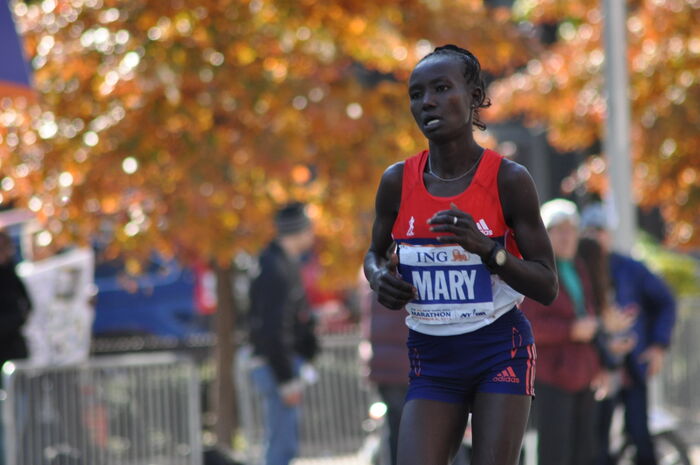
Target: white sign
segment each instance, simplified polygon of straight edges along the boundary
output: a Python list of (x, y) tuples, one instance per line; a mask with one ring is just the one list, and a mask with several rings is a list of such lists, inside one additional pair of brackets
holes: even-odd
[(94, 252), (88, 248), (76, 248), (36, 262), (21, 262), (17, 267), (18, 276), (23, 280), (32, 301), (32, 312), (24, 330), (28, 342), (30, 354), (30, 363), (40, 365), (68, 364), (84, 361), (89, 357), (91, 331), (94, 315), (90, 302), (94, 287)]

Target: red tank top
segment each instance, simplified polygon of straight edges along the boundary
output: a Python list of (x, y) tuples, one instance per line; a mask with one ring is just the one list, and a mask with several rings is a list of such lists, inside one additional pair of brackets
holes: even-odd
[(441, 235), (430, 231), (427, 221), (437, 211), (449, 209), (452, 202), (460, 209), (471, 214), (481, 232), (504, 245), (508, 251), (519, 257), (520, 253), (514, 240), (514, 234), (505, 221), (501, 205), (497, 181), (498, 172), (503, 157), (490, 149), (486, 149), (470, 184), (463, 193), (450, 197), (438, 197), (429, 193), (423, 180), (423, 175), (428, 158), (429, 152), (425, 150), (405, 161), (400, 208), (392, 230), (394, 240), (421, 238), (434, 238)]
[(496, 275), (491, 275), (479, 257), (466, 251), (460, 245), (441, 243), (435, 239), (442, 234), (430, 231), (427, 221), (435, 212), (449, 209), (451, 203), (471, 215), (482, 233), (505, 246), (514, 256), (521, 257), (514, 239), (514, 234), (505, 221), (501, 206), (497, 180), (502, 156), (491, 150), (486, 149), (469, 186), (460, 194), (449, 197), (438, 197), (429, 193), (422, 178), (430, 152), (424, 151), (406, 160), (404, 166), (401, 203), (391, 234), (398, 245), (399, 271), (404, 279), (416, 287), (420, 296), (406, 306), (409, 315), (406, 321), (410, 328), (427, 334), (446, 335), (473, 331), (490, 323), (522, 301), (522, 295), (513, 290)]

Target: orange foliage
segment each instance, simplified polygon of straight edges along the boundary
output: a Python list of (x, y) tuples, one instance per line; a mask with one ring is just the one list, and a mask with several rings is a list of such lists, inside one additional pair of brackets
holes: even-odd
[[(700, 133), (697, 129), (700, 125), (700, 34), (697, 26), (700, 22), (700, 4), (693, 0), (635, 0), (628, 3), (628, 64), (630, 79), (632, 155), (634, 162), (634, 192), (641, 205), (660, 205), (669, 225), (670, 241), (674, 246), (700, 247), (700, 186), (695, 180), (700, 174)], [(519, 0), (514, 10), (523, 18), (534, 22), (558, 23), (558, 41), (544, 49), (519, 72), (494, 84), (491, 91), (495, 105), (488, 115), (494, 119), (524, 114), (528, 120), (549, 124), (549, 141), (563, 151), (585, 148), (603, 137), (605, 128), (603, 24), (599, 1)]]
[[(407, 157), (425, 145), (410, 119), (404, 82), (415, 62), (435, 44), (454, 41), (473, 50), (491, 71), (516, 68), (529, 53), (505, 11), (486, 9), (480, 0), (427, 2), (419, 0), (391, 0), (379, 3), (354, 0), (331, 2), (267, 0), (227, 0), (128, 2), (121, 0), (58, 0), (54, 3), (15, 3), (14, 12), (33, 64), (41, 104), (29, 107), (18, 101), (1, 102), (0, 157), (5, 199), (12, 198), (53, 222), (52, 232), (58, 242), (85, 241), (106, 225), (114, 231), (111, 253), (124, 252), (132, 259), (147, 256), (154, 248), (185, 260), (204, 257), (227, 264), (239, 250), (256, 251), (273, 232), (270, 217), (278, 204), (292, 198), (310, 201), (321, 241), (321, 257), (335, 283), (354, 278), (368, 244), (374, 194), (381, 173), (390, 163)], [(366, 77), (373, 71), (393, 76), (378, 83)]]

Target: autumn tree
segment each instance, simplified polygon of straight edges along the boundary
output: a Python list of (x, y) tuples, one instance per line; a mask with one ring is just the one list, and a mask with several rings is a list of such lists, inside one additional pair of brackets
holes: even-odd
[[(129, 270), (138, 271), (140, 260), (156, 250), (184, 261), (203, 259), (219, 269), (221, 304), (228, 302), (226, 284), (232, 258), (241, 250), (254, 252), (272, 235), (271, 214), (278, 205), (291, 198), (308, 201), (322, 242), (318, 253), (330, 284), (346, 283), (355, 277), (367, 244), (375, 189), (382, 171), (391, 163), (412, 154), (424, 145), (410, 118), (404, 82), (416, 61), (431, 49), (431, 43), (455, 42), (471, 48), (491, 71), (514, 68), (529, 54), (505, 10), (486, 8), (480, 0), (449, 0), (430, 2), (416, 0), (315, 2), (311, 0), (218, 0), (192, 1), (44, 0), (40, 2), (15, 2), (13, 9), (32, 64), (40, 103), (32, 106), (20, 99), (1, 101), (0, 155), (4, 198), (29, 207), (43, 222), (56, 243), (84, 242), (106, 227), (114, 233), (107, 254), (126, 256)], [(221, 397), (230, 387), (232, 311), (219, 307), (218, 341)], [(230, 414), (220, 418), (219, 442), (228, 443)], [(230, 404), (221, 404), (218, 412), (231, 412)]]
[[(631, 125), (634, 189), (635, 197), (642, 206), (660, 206), (668, 223), (670, 244), (684, 247), (697, 247), (700, 243), (700, 189), (697, 184), (700, 173), (700, 157), (696, 149), (700, 143), (700, 111), (697, 104), (700, 100), (700, 37), (697, 26), (700, 22), (700, 3), (696, 0), (632, 0), (628, 2), (627, 34), (628, 42), (628, 66), (630, 74)], [(543, 48), (522, 70), (499, 81), (490, 88), (497, 106), (490, 116), (497, 118), (525, 115), (526, 123), (538, 122), (547, 124), (549, 141), (561, 151), (589, 148), (602, 138), (606, 118), (605, 85), (603, 80), (604, 52), (601, 1), (517, 0), (514, 10), (517, 19), (556, 29), (557, 40)], [(594, 157), (582, 169), (578, 179), (601, 193), (606, 190), (604, 157)]]

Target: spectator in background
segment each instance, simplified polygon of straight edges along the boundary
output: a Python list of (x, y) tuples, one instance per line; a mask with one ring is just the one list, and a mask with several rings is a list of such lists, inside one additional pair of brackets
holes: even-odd
[(616, 307), (614, 299), (614, 291), (608, 268), (607, 257), (599, 243), (594, 239), (583, 237), (579, 240), (577, 257), (585, 266), (591, 280), (592, 296), (592, 301), (600, 323), (600, 329), (596, 335), (594, 342), (599, 353), (605, 371), (601, 373), (594, 386), (596, 390), (596, 399), (600, 400), (616, 394), (619, 388), (622, 375), (622, 363), (625, 355), (631, 351), (636, 343), (631, 327), (636, 319), (636, 307), (632, 306), (622, 309)]
[[(359, 283), (359, 292), (361, 319), (363, 338), (368, 344), (361, 345), (360, 356), (367, 364), (367, 377), (374, 385), (387, 409), (385, 418), (386, 424), (386, 439), (391, 465), (397, 465), (397, 449), (401, 416), (407, 393), (410, 367), (409, 358), (406, 354), (406, 340), (409, 332), (405, 322), (407, 313), (403, 311), (392, 311), (378, 302), (376, 293), (371, 290), (363, 275)], [(466, 455), (461, 449), (454, 459), (451, 465), (466, 465)], [(386, 464), (383, 460), (379, 464)]]
[(585, 236), (596, 239), (605, 252), (614, 289), (615, 301), (620, 308), (636, 306), (637, 317), (632, 329), (636, 342), (632, 351), (625, 357), (624, 364), (625, 376), (619, 398), (604, 401), (601, 407), (601, 436), (604, 456), (602, 464), (613, 463), (608, 452), (608, 436), (612, 414), (616, 401), (621, 401), (625, 407), (625, 420), (626, 430), (637, 448), (636, 465), (653, 465), (657, 463), (654, 449), (648, 428), (647, 381), (662, 370), (666, 350), (670, 343), (676, 314), (675, 300), (665, 283), (641, 263), (631, 258), (612, 251), (611, 224), (603, 206), (599, 203), (588, 205), (582, 213), (582, 229)]
[[(4, 231), (0, 231), (0, 367), (9, 360), (24, 359), (28, 357), (28, 347), (22, 329), (28, 319), (31, 308), (31, 302), (27, 290), (15, 271), (14, 248), (11, 237)], [(0, 421), (0, 465), (4, 464), (4, 450), (2, 424)], [(0, 375), (0, 389), (2, 389), (2, 379)]]
[(260, 273), (253, 281), (250, 292), (250, 341), (253, 347), (252, 377), (263, 398), (265, 414), (266, 442), (265, 465), (287, 465), (298, 453), (299, 406), (302, 399), (302, 366), (314, 357), (319, 347), (313, 329), (313, 321), (301, 277), (300, 267), (301, 257), (312, 248), (314, 237), (311, 224), (302, 203), (292, 203), (279, 210), (275, 217), (277, 236), (260, 255)]
[(361, 356), (367, 361), (368, 378), (374, 385), (387, 408), (385, 419), (387, 428), (387, 439), (391, 465), (396, 465), (398, 436), (402, 410), (408, 389), (409, 360), (406, 354), (406, 341), (408, 333), (408, 329), (405, 324), (405, 312), (392, 312), (378, 302), (375, 294), (366, 283), (366, 279), (360, 279), (361, 314), (364, 339), (370, 344), (362, 346)]
[(576, 205), (568, 200), (556, 199), (544, 204), (541, 208), (541, 215), (554, 250), (560, 286), (559, 293), (555, 300), (547, 306), (528, 298), (522, 303), (522, 309), (532, 324), (537, 348), (537, 376), (535, 386), (534, 418), (538, 433), (538, 465), (592, 465), (596, 458), (596, 406), (592, 384), (600, 371), (599, 356), (593, 342), (598, 329), (598, 324), (593, 303), (590, 278), (583, 264), (575, 256), (577, 251), (579, 218)]
[(0, 366), (9, 360), (28, 358), (28, 349), (22, 329), (28, 318), (31, 308), (31, 302), (27, 290), (15, 271), (14, 248), (12, 240), (6, 232), (0, 230)]

